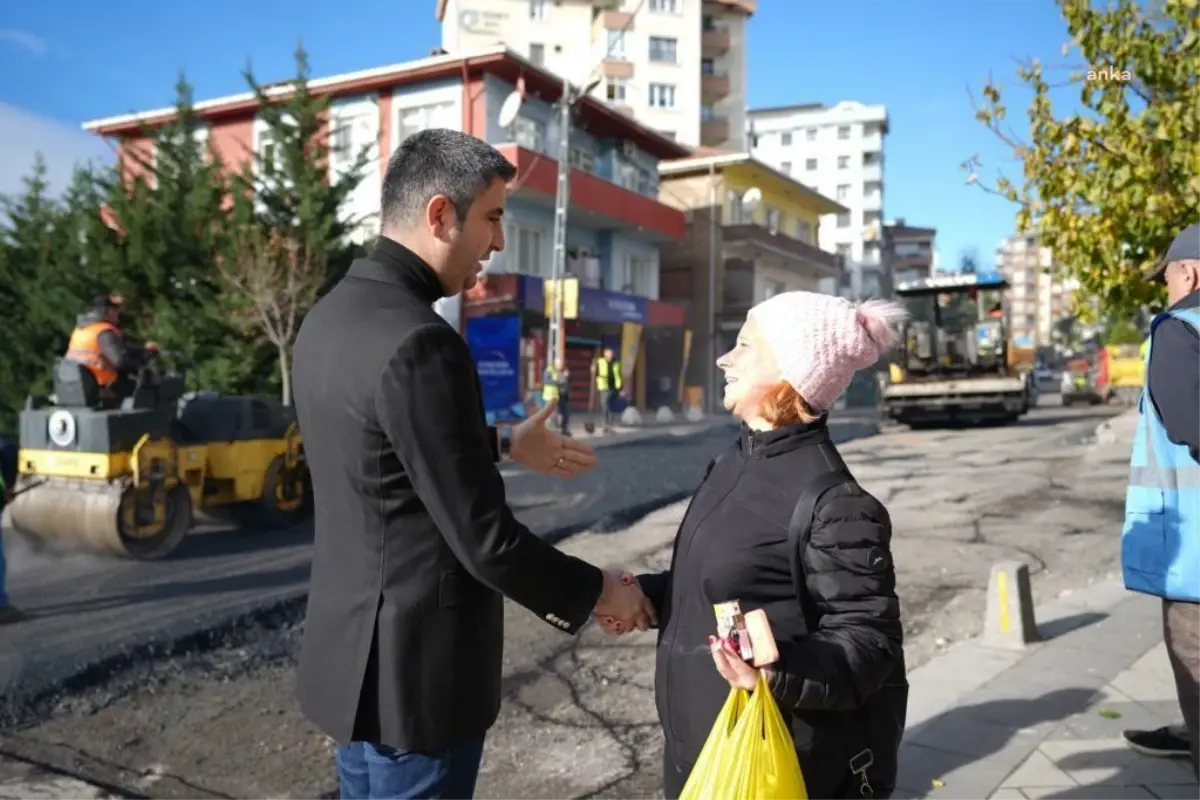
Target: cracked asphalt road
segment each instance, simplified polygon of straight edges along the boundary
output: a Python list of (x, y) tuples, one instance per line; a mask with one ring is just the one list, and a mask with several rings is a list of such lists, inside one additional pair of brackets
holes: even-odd
[[(959, 431), (892, 431), (842, 447), (861, 483), (887, 502), (895, 525), (894, 551), (908, 635), (909, 668), (922, 664), (950, 643), (976, 634), (981, 628), (988, 572), (995, 559), (1020, 558), (1030, 564), (1036, 599), (1043, 600), (1083, 586), (1115, 570), (1128, 444), (1091, 445), (1089, 436), (1102, 417), (1087, 409), (1041, 409), (1017, 426)], [(61, 700), (45, 718), (0, 737), (0, 752), (25, 761), (0, 760), (0, 797), (6, 797), (5, 781), (33, 781), (41, 764), (122, 790), (126, 796), (185, 797), (317, 797), (334, 792), (329, 742), (298, 715), (292, 696), (293, 657), (300, 617), (294, 607), (224, 637), (215, 648), (137, 664), (111, 682)], [(487, 746), (478, 797), (659, 797), (660, 734), (653, 710), (653, 634), (611, 640), (592, 627), (572, 640), (511, 604), (507, 610), (506, 701)], [(628, 529), (575, 535), (560, 546), (595, 563), (650, 569), (665, 567), (684, 502), (655, 511)]]

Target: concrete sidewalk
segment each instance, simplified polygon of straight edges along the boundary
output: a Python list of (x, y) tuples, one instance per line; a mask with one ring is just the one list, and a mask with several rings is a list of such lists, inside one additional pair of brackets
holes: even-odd
[(965, 641), (912, 673), (907, 729), (902, 747), (898, 798), (1197, 798), (1199, 792), (1188, 761), (1144, 757), (1127, 748), (1121, 735), (1125, 729), (1152, 729), (1181, 722), (1174, 684), (1162, 640), (1161, 601), (1127, 592), (1114, 577), (1064, 597), (1036, 611), (1042, 641), (1021, 651), (991, 649), (977, 640)]

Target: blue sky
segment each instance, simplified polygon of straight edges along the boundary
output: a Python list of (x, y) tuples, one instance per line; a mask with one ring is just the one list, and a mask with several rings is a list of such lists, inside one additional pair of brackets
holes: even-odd
[[(1010, 88), (1008, 103), (1020, 125), (1028, 94), (1017, 89), (1016, 62), (1036, 55), (1051, 64), (1065, 61), (1058, 51), (1067, 34), (1053, 0), (1010, 0), (1006, 3), (961, 0), (762, 0), (749, 28), (749, 102), (751, 107), (849, 99), (888, 105), (892, 130), (886, 142), (885, 216), (936, 228), (943, 264), (956, 263), (962, 250), (976, 247), (984, 265), (990, 264), (994, 246), (1014, 225), (1014, 207), (965, 184), (958, 164), (977, 152), (990, 167), (1012, 163), (1003, 147), (973, 118), (967, 88), (979, 89), (990, 71)], [(185, 71), (199, 99), (244, 90), (241, 72), (249, 57), (261, 81), (290, 76), (293, 49), (302, 38), (317, 76), (422, 57), (441, 42), (431, 0), (344, 0), (338, 3), (226, 0), (170, 3), (145, 0), (109, 0), (103, 3), (5, 3), (0, 9), (0, 193), (12, 191), (39, 148), (46, 153), (56, 183), (69, 173), (73, 160), (106, 152), (108, 148), (77, 128), (84, 120), (170, 104), (178, 71)]]

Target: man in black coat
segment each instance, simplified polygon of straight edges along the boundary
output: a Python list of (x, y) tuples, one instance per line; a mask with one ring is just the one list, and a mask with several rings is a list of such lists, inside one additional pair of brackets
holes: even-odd
[(504, 247), (502, 218), (513, 167), (498, 151), (478, 139), (448, 130), (427, 130), (408, 137), (391, 157), (384, 180), (381, 209), (383, 235), (372, 255), (354, 262), (343, 280), (309, 312), (299, 332), (294, 357), (294, 396), (315, 492), (315, 538), (305, 634), (300, 660), (298, 694), (303, 713), (338, 743), (337, 764), (342, 798), (471, 797), (486, 733), (499, 714), (505, 595), (566, 633), (576, 634), (593, 613), (644, 629), (652, 622), (645, 600), (631, 576), (609, 573), (556, 550), (514, 519), (496, 463), (506, 449), (518, 464), (567, 478), (595, 465), (591, 449), (546, 427), (554, 403), (507, 433), (486, 426), (478, 378), (465, 340), (431, 308), (435, 301), (473, 287), (483, 260)]

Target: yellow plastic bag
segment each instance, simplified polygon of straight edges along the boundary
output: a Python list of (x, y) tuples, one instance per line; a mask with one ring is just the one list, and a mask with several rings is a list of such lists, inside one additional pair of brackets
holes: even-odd
[(741, 689), (733, 689), (717, 719), (712, 730), (680, 795), (680, 800), (808, 800), (807, 791), (791, 736), (764, 677), (761, 672), (757, 687), (753, 694)]

